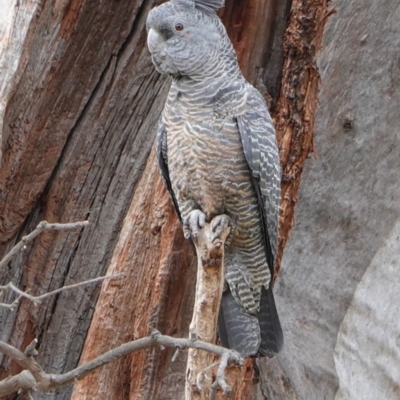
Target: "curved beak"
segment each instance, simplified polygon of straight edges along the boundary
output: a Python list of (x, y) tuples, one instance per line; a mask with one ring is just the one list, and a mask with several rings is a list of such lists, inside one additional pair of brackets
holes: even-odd
[(155, 29), (151, 28), (148, 32), (147, 43), (150, 53), (154, 53), (161, 42), (163, 42), (163, 38)]

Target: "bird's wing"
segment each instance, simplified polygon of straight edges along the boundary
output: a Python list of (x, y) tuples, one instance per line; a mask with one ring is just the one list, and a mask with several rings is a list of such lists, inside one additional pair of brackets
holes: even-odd
[(238, 125), (243, 147), (244, 154), (250, 169), (251, 169), (254, 186), (257, 193), (261, 213), (263, 221), (263, 231), (265, 239), (267, 259), (272, 278), (274, 275), (274, 259), (276, 254), (278, 238), (279, 216), (279, 212), (281, 197), (280, 191), (281, 179), (281, 172), (278, 148), (276, 143), (275, 130), (265, 102), (261, 95), (256, 89), (249, 85), (245, 112), (237, 117)]
[(163, 179), (172, 199), (175, 210), (182, 223), (182, 220), (177, 201), (172, 189), (169, 173), (168, 167), (167, 148), (167, 134), (166, 130), (165, 125), (160, 118), (158, 129), (156, 147), (157, 145), (157, 155), (158, 163), (161, 173)]

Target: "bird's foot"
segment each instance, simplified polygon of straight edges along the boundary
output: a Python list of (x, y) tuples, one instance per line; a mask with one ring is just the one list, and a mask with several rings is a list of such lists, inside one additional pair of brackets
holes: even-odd
[(230, 227), (230, 231), (225, 241), (225, 246), (229, 247), (231, 243), (233, 235), (232, 222), (229, 216), (225, 214), (222, 214), (217, 216), (212, 220), (211, 225), (213, 234), (212, 235), (212, 241), (214, 244), (216, 240), (220, 240), (221, 239), (221, 235)]
[(197, 238), (199, 233), (199, 229), (201, 229), (205, 226), (206, 216), (202, 211), (198, 210), (192, 210), (187, 217), (183, 222), (183, 227), (184, 237), (188, 240), (191, 236), (195, 241)]

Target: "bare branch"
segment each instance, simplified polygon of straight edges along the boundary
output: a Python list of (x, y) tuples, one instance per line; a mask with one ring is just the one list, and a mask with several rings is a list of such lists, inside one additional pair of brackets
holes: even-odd
[[(42, 390), (47, 387), (51, 384), (50, 376), (44, 372), (39, 364), (31, 357), (29, 357), (14, 347), (4, 342), (0, 341), (0, 351), (16, 361), (24, 370), (28, 370), (34, 379), (36, 384), (33, 387), (29, 388), (25, 385), (24, 389), (34, 389)], [(0, 390), (0, 396), (4, 395)], [(30, 378), (27, 374), (25, 377)]]
[[(33, 358), (37, 353), (35, 348), (37, 343), (36, 339), (27, 347), (24, 353), (0, 340), (0, 351), (18, 363), (24, 369), (21, 373), (0, 382), (0, 397), (7, 395), (21, 389), (28, 392), (33, 390), (46, 392), (67, 384), (82, 378), (94, 370), (110, 362), (140, 350), (151, 347), (176, 347), (175, 359), (181, 349), (190, 348), (200, 350), (221, 356), (221, 361), (218, 369), (217, 380), (213, 385), (214, 391), (220, 386), (227, 393), (230, 389), (226, 382), (224, 374), (229, 361), (238, 364), (243, 364), (243, 359), (236, 351), (227, 349), (205, 341), (197, 340), (198, 336), (211, 342), (215, 337), (216, 320), (207, 328), (204, 324), (200, 325), (194, 324), (191, 331), (195, 333), (188, 339), (180, 339), (162, 335), (156, 331), (151, 336), (127, 343), (107, 352), (91, 361), (65, 374), (47, 374)], [(213, 273), (217, 272), (218, 278), (214, 280), (219, 288), (218, 293), (207, 312), (214, 318), (219, 307), (220, 296), (222, 292), (221, 279), (222, 273), (224, 244), (231, 227), (227, 227), (217, 239), (209, 240), (212, 234), (206, 229), (208, 245), (199, 258), (202, 272)], [(105, 276), (66, 286), (38, 296), (34, 296), (20, 290), (11, 282), (4, 286), (0, 286), (0, 290), (11, 290), (19, 296), (10, 304), (0, 304), (0, 306), (14, 308), (21, 298), (26, 298), (36, 304), (48, 297), (66, 290), (101, 281), (107, 279), (120, 278), (121, 274), (114, 276)], [(23, 238), (4, 258), (0, 263), (0, 270), (32, 240), (44, 230), (52, 230), (73, 229), (87, 225), (88, 221), (64, 224), (52, 224), (42, 221), (33, 232)], [(205, 372), (217, 364), (208, 367), (205, 363), (208, 359), (201, 356), (203, 368), (197, 376), (198, 385)]]
[[(22, 297), (23, 296), (18, 296), (13, 302), (8, 304), (6, 303), (0, 303), (0, 307), (7, 308), (14, 310), (18, 304)], [(7, 286), (2, 286), (1, 288), (0, 286), (0, 290), (3, 290), (1, 289), (6, 287)]]
[(173, 356), (171, 360), (171, 362), (175, 362), (179, 355), (180, 355), (181, 349), (178, 347), (177, 347)]
[(216, 379), (212, 385), (211, 386), (210, 396), (210, 400), (213, 400), (215, 396), (216, 392), (219, 387), (223, 390), (224, 393), (231, 393), (232, 391), (231, 387), (227, 384), (225, 377), (225, 371), (228, 365), (229, 361), (229, 356), (228, 354), (224, 354), (221, 358), (217, 372)]
[(199, 392), (200, 390), (200, 393), (203, 389), (203, 387), (201, 384), (202, 379), (207, 376), (205, 375), (207, 371), (213, 368), (220, 363), (218, 362), (217, 362), (210, 365), (199, 373), (196, 379), (196, 385)]
[[(0, 397), (14, 392), (20, 389), (29, 390), (33, 389), (46, 392), (67, 384), (72, 382), (77, 379), (81, 379), (92, 371), (112, 361), (123, 357), (131, 353), (150, 347), (173, 347), (182, 349), (189, 348), (194, 348), (203, 350), (221, 356), (224, 361), (223, 369), (220, 364), (218, 371), (222, 370), (220, 378), (224, 380), (224, 371), (229, 362), (239, 364), (243, 364), (243, 358), (236, 351), (227, 349), (213, 344), (198, 340), (178, 338), (162, 335), (156, 330), (151, 336), (129, 342), (105, 353), (91, 361), (65, 374), (46, 374), (34, 360), (12, 346), (0, 341), (0, 351), (16, 361), (24, 368), (23, 372), (13, 377), (0, 382)], [(12, 378), (12, 385), (9, 383)]]
[(34, 296), (27, 293), (18, 289), (11, 281), (7, 285), (1, 286), (0, 284), (0, 291), (9, 289), (13, 291), (20, 296), (10, 304), (0, 303), (0, 307), (13, 308), (17, 305), (21, 298), (26, 298), (36, 304), (40, 303), (42, 301), (46, 298), (66, 290), (73, 289), (85, 285), (98, 282), (107, 279), (115, 279), (123, 277), (123, 274), (116, 274), (118, 275), (103, 276), (73, 284), (64, 286), (60, 288), (44, 294), (38, 296)]
[(160, 334), (158, 331), (154, 331), (151, 336), (129, 342), (120, 346), (73, 370), (57, 377), (55, 381), (57, 386), (68, 383), (76, 379), (80, 379), (93, 370), (109, 362), (123, 357), (133, 352), (150, 347), (173, 347), (182, 349), (187, 348), (194, 348), (204, 350), (221, 356), (228, 353), (228, 360), (240, 364), (244, 361), (238, 352), (199, 340), (176, 338)]
[[(207, 342), (214, 343), (216, 339), (216, 335), (218, 322), (218, 317), (223, 290), (224, 276), (224, 252), (225, 242), (229, 242), (231, 234), (231, 222), (228, 216), (224, 215), (218, 215), (209, 223), (205, 223), (204, 227), (198, 232), (197, 236), (192, 238), (196, 247), (197, 259), (197, 277), (195, 301), (192, 320), (190, 326), (190, 334)], [(185, 400), (208, 400), (211, 392), (210, 386), (202, 386), (200, 381), (205, 372), (214, 361), (212, 356), (208, 353), (190, 349), (188, 353), (188, 359), (186, 373)], [(213, 226), (220, 226), (219, 233), (216, 230)]]
[(35, 385), (36, 381), (32, 374), (27, 370), (23, 370), (22, 372), (14, 376), (7, 378), (0, 382), (0, 396), (5, 396), (16, 392), (20, 390), (28, 390), (32, 389)]
[(37, 226), (34, 231), (23, 237), (5, 256), (0, 262), (0, 272), (7, 265), (9, 261), (19, 253), (19, 251), (23, 250), (27, 243), (33, 240), (37, 236), (45, 230), (69, 230), (84, 227), (90, 223), (87, 221), (80, 221), (72, 223), (49, 223), (46, 221), (41, 221)]
[(24, 352), (25, 356), (30, 357), (32, 357), (38, 355), (36, 348), (38, 341), (36, 337), (26, 348)]
[(1, 352), (16, 361), (22, 368), (27, 369), (28, 369), (28, 365), (26, 362), (27, 356), (24, 355), (21, 351), (10, 345), (2, 341), (0, 341), (0, 352)]

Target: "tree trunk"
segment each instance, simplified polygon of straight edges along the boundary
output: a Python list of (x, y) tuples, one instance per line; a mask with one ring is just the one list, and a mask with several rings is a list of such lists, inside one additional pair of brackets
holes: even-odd
[(319, 60), (322, 82), (315, 128), (315, 150), (317, 156), (306, 162), (295, 217), (296, 223), (284, 255), (282, 268), (275, 287), (275, 293), (285, 335), (284, 351), (269, 363), (260, 365), (260, 374), (270, 378), (257, 388), (257, 400), (319, 400), (323, 399), (350, 400), (400, 399), (400, 365), (398, 340), (400, 328), (399, 289), (400, 280), (398, 255), (400, 251), (399, 231), (400, 215), (400, 144), (398, 112), (400, 101), (400, 66), (399, 59), (400, 37), (400, 4), (392, 1), (335, 0), (332, 5), (337, 7), (337, 13), (329, 19), (324, 36), (324, 46)]
[[(39, 339), (37, 360), (47, 372), (63, 372), (123, 342), (146, 335), (154, 328), (173, 336), (187, 336), (193, 302), (196, 273), (194, 251), (183, 238), (180, 226), (157, 170), (153, 146), (157, 123), (170, 82), (154, 70), (146, 46), (145, 21), (149, 10), (155, 3), (151, 1), (101, 2), (86, 0), (35, 1), (18, 1), (10, 12), (14, 17), (6, 28), (6, 46), (1, 50), (0, 67), (8, 71), (1, 89), (3, 96), (0, 111), (3, 156), (0, 172), (0, 252), (4, 253), (42, 219), (60, 223), (88, 218), (90, 225), (80, 232), (43, 233), (0, 273), (1, 284), (11, 281), (19, 287), (37, 294), (107, 273), (124, 272), (123, 280), (106, 280), (101, 287), (94, 285), (53, 296), (38, 308), (24, 299), (16, 311), (0, 309), (1, 339), (23, 350), (35, 337)], [(245, 76), (267, 96), (276, 122), (284, 170), (282, 228), (277, 269), (290, 228), (303, 164), (312, 146), (312, 135), (318, 85), (315, 55), (320, 45), (327, 7), (326, 2), (298, 1), (250, 1), (238, 3), (231, 0), (221, 14), (238, 54)], [(61, 388), (50, 394), (34, 393), (34, 399), (92, 399), (96, 398), (135, 399), (182, 399), (185, 377), (186, 355), (182, 353), (174, 364), (170, 362), (173, 351), (152, 348), (106, 366), (72, 387)], [(251, 365), (247, 362), (235, 398), (249, 398), (253, 379)], [(2, 356), (0, 378), (20, 371), (16, 364)], [(5, 294), (1, 301), (13, 300), (12, 294)]]

